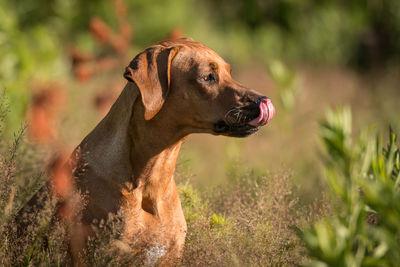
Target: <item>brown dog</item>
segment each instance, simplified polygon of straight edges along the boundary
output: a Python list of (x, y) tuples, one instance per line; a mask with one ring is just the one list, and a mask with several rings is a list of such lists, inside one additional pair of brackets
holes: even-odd
[(174, 178), (175, 164), (183, 139), (191, 133), (207, 133), (238, 137), (244, 137), (256, 132), (260, 126), (265, 125), (273, 116), (275, 111), (269, 99), (254, 91), (248, 89), (232, 79), (230, 66), (212, 50), (200, 43), (189, 39), (170, 40), (150, 47), (135, 57), (126, 69), (124, 76), (129, 82), (106, 116), (78, 147), (82, 156), (78, 160), (78, 166), (84, 166), (85, 170), (76, 170), (76, 187), (83, 192), (87, 192), (87, 203), (82, 213), (81, 222), (85, 225), (90, 225), (94, 219), (106, 218), (109, 213), (116, 213), (122, 209), (124, 225), (121, 241), (128, 245), (134, 251), (145, 250), (147, 264), (172, 265), (182, 254), (187, 228)]

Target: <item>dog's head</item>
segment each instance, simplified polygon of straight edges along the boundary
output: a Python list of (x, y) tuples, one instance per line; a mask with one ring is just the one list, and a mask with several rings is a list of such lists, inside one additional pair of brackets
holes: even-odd
[(231, 78), (231, 67), (214, 51), (200, 43), (189, 39), (180, 39), (172, 41), (167, 41), (150, 47), (135, 57), (126, 69), (124, 76), (128, 81), (136, 83), (140, 91), (145, 111), (145, 120), (157, 119), (157, 117), (167, 117), (187, 132), (204, 132), (239, 137), (244, 137), (256, 132), (259, 128), (269, 122), (274, 115), (275, 110), (270, 99), (258, 93), (243, 86)]

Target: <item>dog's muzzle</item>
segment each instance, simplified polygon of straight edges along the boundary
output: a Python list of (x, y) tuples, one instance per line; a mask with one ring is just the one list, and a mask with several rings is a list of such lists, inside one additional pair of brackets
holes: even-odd
[(257, 132), (260, 127), (266, 125), (274, 117), (275, 113), (275, 109), (270, 99), (263, 96), (262, 98), (250, 105), (241, 108), (235, 109), (230, 110), (224, 120), (219, 121), (214, 124), (214, 132), (217, 134), (221, 134), (234, 137), (245, 137), (254, 133)]

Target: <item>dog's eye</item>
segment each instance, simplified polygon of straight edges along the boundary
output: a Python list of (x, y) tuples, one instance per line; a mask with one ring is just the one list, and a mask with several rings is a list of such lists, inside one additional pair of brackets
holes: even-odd
[(215, 73), (211, 73), (202, 77), (202, 80), (208, 82), (215, 82), (217, 79), (217, 77)]

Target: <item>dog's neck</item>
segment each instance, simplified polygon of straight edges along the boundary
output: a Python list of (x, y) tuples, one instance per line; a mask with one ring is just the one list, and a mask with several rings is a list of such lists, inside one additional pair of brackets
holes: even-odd
[(159, 214), (161, 208), (160, 206), (175, 188), (174, 173), (177, 159), (184, 136), (177, 130), (173, 128), (177, 126), (170, 123), (166, 124), (165, 121), (172, 121), (163, 119), (164, 113), (159, 113), (152, 119), (148, 121), (144, 119), (144, 108), (139, 96), (134, 105), (129, 130), (132, 142), (131, 153), (131, 163), (134, 179), (137, 187), (142, 193), (142, 208), (148, 212), (155, 214)]
[[(130, 137), (132, 141), (131, 154), (133, 170), (135, 178), (144, 179), (148, 172), (148, 166), (151, 170), (156, 171), (160, 174), (164, 173), (169, 175), (173, 172), (180, 146), (184, 137), (177, 129), (173, 129), (178, 127), (170, 122), (165, 124), (165, 121), (172, 121), (170, 120), (165, 120), (162, 113), (148, 121), (144, 119), (144, 109), (139, 96), (133, 107), (133, 112), (129, 126)], [(156, 166), (157, 163), (160, 162), (160, 166)], [(164, 172), (160, 172), (162, 168)]]
[(153, 119), (146, 121), (144, 117), (144, 110), (139, 91), (135, 84), (128, 83), (108, 114), (90, 134), (85, 138), (80, 146), (85, 154), (84, 158), (90, 170), (94, 172), (96, 177), (103, 180), (114, 188), (126, 188), (126, 184), (132, 184), (131, 190), (139, 190), (142, 196), (142, 208), (153, 214), (159, 214), (159, 206), (167, 196), (168, 192), (176, 190), (176, 186), (173, 175), (180, 148), (184, 135), (172, 128), (177, 126), (164, 123), (163, 113), (159, 113)]

